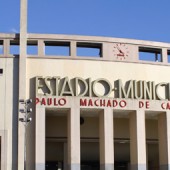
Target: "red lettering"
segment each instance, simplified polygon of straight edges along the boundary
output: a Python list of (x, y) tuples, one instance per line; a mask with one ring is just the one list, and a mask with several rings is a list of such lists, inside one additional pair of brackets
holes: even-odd
[(107, 107), (111, 107), (111, 102), (112, 101), (108, 100), (107, 105)]
[(161, 105), (161, 108), (165, 110), (165, 109), (170, 110), (170, 103), (169, 102), (167, 103), (163, 102)]
[(113, 100), (113, 107), (116, 107), (118, 104), (119, 103), (115, 100)]
[(169, 109), (170, 111), (170, 103), (167, 103), (167, 105), (166, 109)]
[(99, 105), (98, 102), (97, 104), (98, 100), (95, 100), (94, 103), (95, 106), (99, 106)]
[(149, 109), (150, 105), (149, 101), (147, 101), (146, 104), (146, 109)]
[(48, 98), (47, 100), (47, 104), (50, 105), (52, 104), (52, 98)]
[(165, 109), (165, 105), (164, 107), (165, 103), (162, 103), (161, 105), (162, 109)]
[(42, 98), (41, 105), (46, 105), (46, 101), (45, 98)]
[(141, 101), (139, 101), (139, 108), (142, 108), (144, 105), (145, 104)]
[(93, 106), (92, 98), (91, 100), (90, 98), (88, 105), (89, 106)]
[(54, 98), (54, 106), (58, 106), (58, 103), (56, 98)]
[(61, 106), (64, 106), (66, 103), (66, 99), (62, 98), (58, 100), (58, 104)]
[(102, 100), (100, 100), (100, 104), (101, 108), (103, 105), (105, 108), (105, 100), (100, 99)]
[(36, 98), (36, 105), (40, 102), (39, 98)]
[(121, 108), (125, 107), (127, 103), (125, 102), (127, 101), (123, 100), (122, 101), (121, 100), (119, 104)]
[(139, 101), (139, 108), (141, 108), (146, 107), (144, 108), (149, 109), (150, 108), (150, 104), (149, 101), (143, 102), (144, 101)]
[(84, 99), (80, 99), (80, 106), (87, 106), (87, 99), (82, 100)]

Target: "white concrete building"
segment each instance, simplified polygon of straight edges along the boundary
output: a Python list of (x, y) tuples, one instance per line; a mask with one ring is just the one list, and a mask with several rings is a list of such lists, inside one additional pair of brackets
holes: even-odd
[[(21, 1), (21, 27), (20, 34), (0, 34), (0, 113), (1, 117), (0, 122), (0, 162), (1, 170), (24, 170), (24, 157), (26, 160), (26, 170), (120, 170), (170, 170), (170, 77), (170, 44), (166, 43), (136, 40), (104, 37), (74, 36), (70, 35), (32, 34), (27, 33), (27, 15), (26, 0)], [(21, 99), (32, 99), (33, 101), (30, 106), (33, 111), (29, 116), (32, 120), (27, 127), (25, 134), (23, 123), (19, 121), (23, 116), (24, 103), (18, 101)], [(24, 148), (24, 140), (26, 143), (26, 148)]]

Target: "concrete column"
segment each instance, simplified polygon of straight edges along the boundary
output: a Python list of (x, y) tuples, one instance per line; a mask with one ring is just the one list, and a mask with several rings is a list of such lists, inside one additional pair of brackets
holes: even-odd
[(77, 47), (76, 46), (76, 42), (75, 41), (71, 41), (70, 48), (70, 56), (75, 57), (77, 56), (77, 52), (76, 51)]
[(45, 133), (45, 117), (46, 119), (45, 112), (45, 108), (43, 107), (37, 107), (36, 110), (36, 137), (35, 142), (36, 140), (35, 153), (35, 164), (36, 170), (45, 170), (45, 144), (46, 140)]
[(131, 166), (131, 170), (146, 170), (146, 143), (145, 126), (145, 115), (144, 111), (140, 110), (141, 111), (135, 111), (137, 112), (130, 113), (130, 150)]
[(11, 40), (8, 39), (4, 40), (3, 49), (4, 56), (6, 57), (10, 55), (10, 41)]
[(101, 55), (104, 60), (111, 60), (112, 62), (113, 59), (112, 55), (108, 55), (112, 53), (113, 53), (113, 48), (112, 50), (113, 45), (114, 44), (112, 44), (106, 42), (102, 43), (102, 45), (101, 53), (103, 53)]
[(68, 170), (80, 170), (80, 109), (78, 107), (74, 106), (73, 105), (68, 114), (68, 146)]
[(158, 118), (158, 126), (159, 142), (159, 156), (160, 170), (170, 170), (170, 111), (165, 112), (167, 113), (161, 113)]
[[(26, 66), (27, 48), (27, 0), (20, 0), (20, 48), (19, 65), (19, 99), (26, 99)], [(18, 170), (23, 170), (24, 168), (24, 128), (22, 123), (19, 123), (18, 126)], [(22, 115), (23, 114), (19, 113), (19, 117), (22, 117)], [(19, 103), (19, 109), (22, 107)]]
[(164, 63), (168, 63), (168, 59), (167, 48), (162, 48), (162, 54), (161, 52), (162, 59), (163, 64)]
[(41, 57), (45, 55), (45, 47), (44, 40), (38, 40), (38, 56), (42, 56)]
[(99, 116), (100, 126), (99, 137), (100, 135), (100, 170), (114, 170), (114, 149), (113, 132), (113, 113), (112, 109), (108, 108), (106, 108), (101, 112)]
[(21, 8), (20, 17), (20, 48), (19, 65), (19, 95), (20, 99), (26, 99), (26, 66), (27, 50), (27, 0), (21, 0), (20, 10)]

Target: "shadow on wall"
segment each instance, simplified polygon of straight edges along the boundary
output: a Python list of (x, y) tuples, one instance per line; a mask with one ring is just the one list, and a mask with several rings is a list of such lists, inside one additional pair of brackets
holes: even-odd
[(13, 58), (13, 94), (14, 98), (13, 103), (13, 109), (12, 114), (13, 112), (12, 119), (12, 147), (13, 145), (12, 150), (12, 169), (17, 170), (18, 158), (17, 160), (18, 156), (19, 155), (15, 155), (18, 153), (18, 134), (17, 136), (18, 132), (18, 104), (19, 88), (18, 90), (19, 84), (18, 85), (19, 79), (19, 59), (17, 58)]
[(27, 131), (27, 140), (26, 138), (27, 144), (26, 142), (27, 148), (27, 169), (30, 170), (34, 170), (35, 168), (35, 121), (36, 123), (35, 117), (36, 119), (35, 110), (35, 78), (31, 78), (29, 82), (29, 98), (32, 99), (32, 102), (30, 106), (32, 109), (32, 114), (31, 112), (30, 116), (32, 119), (32, 121), (28, 124)]

